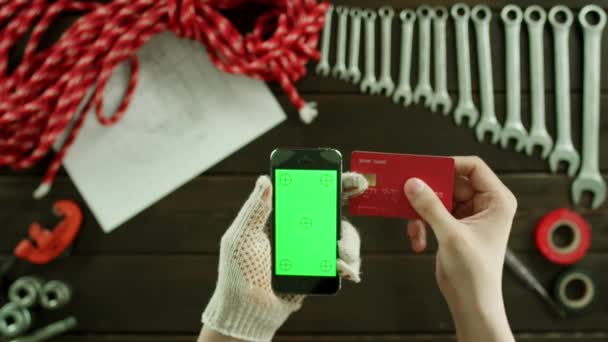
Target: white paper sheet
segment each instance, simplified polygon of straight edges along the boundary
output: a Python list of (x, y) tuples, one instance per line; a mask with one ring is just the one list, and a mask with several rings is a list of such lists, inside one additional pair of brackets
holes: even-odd
[[(176, 38), (173, 34), (165, 33), (155, 37), (138, 52), (141, 64), (140, 81), (129, 110), (120, 122), (110, 127), (102, 127), (91, 112), (79, 136), (64, 162), (65, 167), (105, 232), (110, 232), (132, 217), (284, 120), (285, 114), (265, 84), (260, 81), (221, 72), (212, 65), (203, 47), (197, 43)], [(123, 64), (114, 74), (106, 89), (105, 102), (106, 114), (117, 107), (127, 83), (129, 67)]]

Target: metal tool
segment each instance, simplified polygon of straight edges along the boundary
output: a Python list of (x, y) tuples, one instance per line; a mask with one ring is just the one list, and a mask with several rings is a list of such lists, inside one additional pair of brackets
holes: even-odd
[(382, 49), (381, 72), (378, 84), (379, 92), (389, 97), (392, 95), (395, 87), (391, 74), (391, 59), (392, 55), (391, 51), (392, 41), (392, 22), (394, 15), (394, 10), (388, 6), (379, 8), (378, 13), (381, 19), (381, 29), (382, 41), (381, 39)]
[(349, 14), (351, 18), (350, 52), (349, 61), (349, 65), (346, 73), (348, 80), (354, 83), (358, 83), (361, 78), (361, 72), (359, 66), (359, 62), (361, 34), (361, 30), (362, 10), (359, 8), (351, 8)]
[(472, 96), (469, 43), (469, 25), (470, 11), (468, 6), (463, 3), (458, 3), (451, 7), (451, 14), (454, 19), (455, 25), (456, 44), (459, 93), (459, 100), (454, 112), (455, 121), (457, 125), (461, 125), (464, 118), (468, 118), (468, 126), (473, 127), (477, 122), (479, 117), (479, 113), (473, 101)]
[(41, 306), (48, 310), (55, 310), (63, 307), (69, 303), (72, 297), (72, 293), (71, 289), (68, 285), (63, 282), (54, 280), (48, 282), (44, 285), (42, 289), (41, 300)]
[(368, 9), (364, 10), (365, 30), (366, 37), (365, 42), (366, 55), (365, 58), (365, 75), (360, 85), (361, 93), (377, 94), (379, 90), (375, 73), (375, 22), (377, 15), (373, 10)]
[(551, 24), (554, 38), (555, 72), (555, 90), (556, 112), (557, 136), (554, 148), (549, 158), (549, 164), (552, 172), (557, 172), (560, 161), (569, 163), (567, 174), (571, 177), (575, 175), (580, 163), (580, 157), (572, 142), (571, 131), (570, 77), (569, 44), (569, 36), (570, 30), (573, 20), (573, 15), (570, 9), (565, 6), (559, 5), (554, 7), (549, 11), (548, 16), (549, 23)]
[[(592, 208), (599, 208), (606, 199), (606, 184), (601, 174), (599, 165), (600, 131), (600, 104), (601, 46), (602, 32), (606, 22), (606, 14), (603, 9), (595, 5), (586, 5), (579, 13), (578, 18), (584, 33), (584, 52), (583, 103), (583, 134), (582, 165), (579, 173), (572, 186), (572, 196), (574, 203), (580, 203), (583, 192), (588, 191), (593, 195)], [(597, 23), (588, 21), (589, 15), (597, 17)]]
[(316, 67), (316, 73), (324, 76), (328, 76), (330, 72), (329, 57), (330, 43), (331, 39), (332, 17), (334, 8), (331, 4), (326, 12), (325, 19), (325, 24), (323, 32), (321, 54), (321, 58), (319, 62)]
[(528, 269), (508, 248), (505, 255), (505, 263), (512, 273), (530, 289), (534, 291), (552, 310), (559, 318), (566, 318), (566, 312), (555, 303), (546, 290)]
[(409, 9), (405, 9), (400, 12), (399, 16), (401, 21), (401, 50), (400, 73), (400, 77), (399, 84), (393, 95), (393, 101), (396, 103), (402, 102), (403, 106), (408, 106), (413, 100), (412, 92), (410, 82), (411, 61), (412, 49), (412, 44), (413, 28), (416, 17), (415, 12)]
[(0, 308), (0, 336), (3, 336), (7, 338), (13, 338), (23, 334), (25, 332), (32, 326), (32, 318), (28, 309), (20, 307), (18, 304), (10, 302)]
[(347, 26), (349, 10), (346, 6), (337, 6), (335, 10), (338, 16), (337, 46), (336, 57), (336, 63), (332, 71), (332, 76), (343, 80), (347, 80), (346, 67), (346, 46)]
[(432, 18), (432, 23), (434, 60), (434, 93), (431, 97), (430, 102), (430, 109), (434, 112), (441, 110), (444, 115), (448, 114), (452, 107), (452, 101), (449, 95), (447, 87), (447, 63), (446, 40), (446, 28), (448, 16), (448, 12), (445, 7), (439, 6), (434, 8), (434, 14)]
[(506, 119), (501, 134), (501, 144), (503, 148), (507, 148), (511, 140), (516, 140), (515, 150), (519, 152), (523, 150), (527, 143), (527, 133), (521, 121), (521, 108), (520, 59), (520, 31), (523, 13), (519, 7), (515, 5), (506, 5), (501, 12), (501, 18), (505, 26), (506, 42), (505, 50), (506, 54)]
[(51, 324), (27, 336), (23, 336), (12, 340), (9, 342), (41, 342), (46, 341), (63, 334), (69, 331), (74, 329), (77, 325), (77, 319), (72, 316), (65, 319)]
[(494, 93), (492, 70), (492, 65), (490, 35), (490, 25), (492, 13), (489, 7), (484, 5), (475, 5), (472, 10), (472, 20), (475, 27), (480, 85), (481, 111), (481, 115), (476, 127), (476, 137), (479, 142), (483, 142), (486, 135), (491, 134), (490, 141), (494, 144), (498, 143), (500, 139), (501, 126), (497, 119), (495, 112)]
[(413, 97), (415, 103), (420, 103), (424, 98), (424, 106), (430, 106), (433, 95), (433, 90), (430, 83), (431, 45), (431, 20), (433, 16), (433, 11), (431, 7), (427, 6), (421, 6), (417, 8), (416, 12), (418, 20), (419, 33), (419, 37), (418, 41), (419, 45), (418, 54), (418, 76), (417, 85), (414, 90)]
[(8, 294), (9, 301), (14, 303), (23, 308), (30, 308), (38, 304), (42, 294), (43, 283), (42, 279), (36, 277), (26, 276), (18, 279), (9, 287)]
[(524, 19), (527, 25), (529, 39), (530, 61), (531, 113), (531, 126), (526, 148), (526, 155), (532, 156), (535, 146), (541, 146), (541, 155), (544, 160), (549, 157), (553, 144), (553, 140), (549, 134), (546, 127), (545, 116), (544, 55), (543, 33), (546, 20), (546, 12), (541, 6), (533, 5), (527, 8), (524, 13)]

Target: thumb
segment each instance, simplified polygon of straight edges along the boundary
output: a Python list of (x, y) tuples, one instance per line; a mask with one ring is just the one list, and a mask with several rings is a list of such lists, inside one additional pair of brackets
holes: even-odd
[(456, 220), (447, 209), (431, 188), (421, 180), (416, 178), (413, 178), (408, 180), (404, 186), (404, 190), (405, 194), (413, 208), (421, 217), (425, 221), (429, 224), (439, 240), (451, 229), (457, 224)]
[(238, 230), (248, 230), (250, 229), (262, 231), (271, 212), (272, 206), (272, 184), (268, 176), (261, 176), (257, 180), (253, 191), (241, 209), (232, 225)]

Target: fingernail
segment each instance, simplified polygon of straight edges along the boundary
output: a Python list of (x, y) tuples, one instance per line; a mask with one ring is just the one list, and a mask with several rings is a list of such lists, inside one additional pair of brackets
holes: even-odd
[(417, 195), (423, 190), (425, 185), (424, 184), (421, 180), (416, 178), (412, 178), (405, 183), (404, 190), (405, 192), (408, 197), (413, 197)]

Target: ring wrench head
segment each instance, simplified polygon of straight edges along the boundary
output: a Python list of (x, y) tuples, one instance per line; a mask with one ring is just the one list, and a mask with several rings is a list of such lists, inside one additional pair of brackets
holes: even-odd
[(453, 18), (457, 19), (461, 19), (468, 20), (470, 16), (470, 10), (468, 6), (466, 4), (462, 3), (457, 3), (451, 7), (450, 12)]
[(548, 20), (552, 26), (557, 27), (565, 28), (569, 28), (572, 24), (573, 20), (573, 16), (572, 12), (568, 7), (561, 5), (557, 5), (550, 9), (548, 16)]
[(365, 19), (368, 20), (375, 20), (377, 16), (376, 12), (370, 9), (365, 9), (362, 14)]
[(429, 6), (425, 5), (421, 5), (423, 6), (419, 6), (416, 10), (416, 15), (420, 18), (432, 18), (434, 14), (434, 13), (433, 9)]
[(532, 24), (538, 24), (542, 25), (545, 24), (547, 17), (545, 10), (540, 6), (536, 5), (531, 5), (525, 9), (523, 17), (525, 22), (529, 25)]
[(518, 6), (514, 5), (507, 5), (502, 9), (500, 14), (501, 18), (505, 24), (510, 25), (514, 25), (521, 24), (521, 22), (523, 18), (523, 13), (522, 11)]
[(403, 9), (399, 14), (400, 20), (404, 22), (411, 21), (415, 21), (416, 17), (416, 15), (414, 11), (410, 9)]
[(472, 8), (471, 13), (471, 18), (473, 22), (481, 23), (490, 22), (492, 17), (492, 12), (490, 8), (488, 6), (484, 5), (477, 5)]
[(394, 11), (392, 7), (388, 6), (384, 6), (378, 9), (378, 15), (382, 18), (392, 18), (394, 15)]
[(583, 29), (588, 30), (596, 30), (601, 31), (604, 27), (606, 23), (606, 14), (603, 9), (596, 5), (587, 5), (581, 9), (578, 15), (578, 19)]

